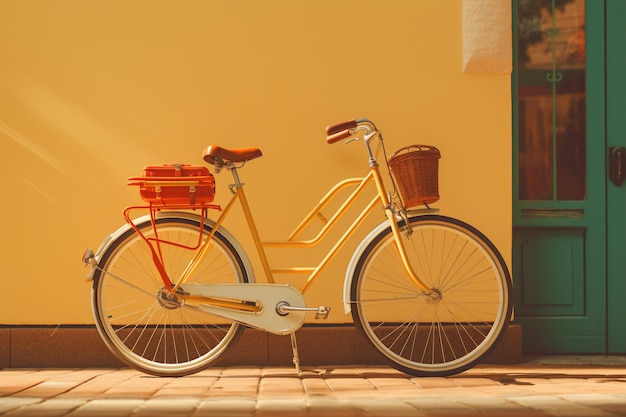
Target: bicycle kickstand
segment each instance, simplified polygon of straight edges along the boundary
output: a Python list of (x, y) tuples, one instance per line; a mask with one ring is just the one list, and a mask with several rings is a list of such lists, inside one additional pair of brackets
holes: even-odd
[(300, 363), (297, 345), (296, 336), (295, 332), (294, 332), (290, 334), (293, 354), (293, 362), (295, 366), (299, 376), (301, 376), (302, 372), (300, 367)]

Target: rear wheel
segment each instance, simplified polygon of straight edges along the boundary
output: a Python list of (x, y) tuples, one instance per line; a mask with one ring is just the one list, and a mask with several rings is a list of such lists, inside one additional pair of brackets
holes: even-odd
[[(175, 294), (166, 289), (153, 261), (146, 243), (135, 230), (130, 229), (113, 241), (101, 258), (93, 280), (92, 295), (92, 306), (98, 330), (109, 349), (125, 363), (144, 372), (161, 376), (179, 376), (197, 372), (207, 367), (219, 358), (240, 333), (240, 324), (202, 312), (191, 303), (184, 303), (181, 297), (185, 289), (183, 284)], [(160, 218), (156, 220), (159, 239), (172, 243), (160, 243), (160, 249), (168, 276), (173, 277), (180, 276), (195, 252), (184, 247), (196, 247), (202, 233), (203, 241), (212, 228), (207, 223), (202, 227), (198, 220), (183, 218)], [(248, 283), (248, 276), (244, 263), (229, 239), (218, 230), (213, 236), (213, 246), (189, 283), (197, 284)], [(154, 237), (152, 223), (148, 220), (136, 226), (147, 238)]]
[(402, 234), (409, 259), (416, 273), (433, 291), (427, 295), (412, 283), (400, 261), (391, 228), (386, 228), (373, 237), (362, 253), (355, 270), (351, 286), (352, 314), (355, 323), (373, 346), (391, 366), (413, 375), (450, 375), (470, 368), (482, 359), (496, 343), (508, 324), (512, 308), (510, 275), (502, 257), (492, 243), (481, 233), (471, 226), (458, 220), (438, 215), (428, 215), (408, 219), (413, 233), (409, 236)]

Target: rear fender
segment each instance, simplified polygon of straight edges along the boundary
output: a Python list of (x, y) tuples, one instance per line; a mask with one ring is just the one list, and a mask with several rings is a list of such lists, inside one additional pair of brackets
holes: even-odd
[[(100, 260), (110, 247), (112, 243), (116, 241), (120, 236), (127, 232), (132, 228), (130, 224), (126, 223), (104, 239), (95, 253), (90, 271), (85, 279), (92, 280)], [(241, 258), (243, 264), (250, 283), (255, 282), (254, 273), (249, 258), (241, 245), (228, 230), (221, 226), (216, 230), (227, 239)], [(171, 218), (181, 218), (201, 222), (201, 216), (194, 213), (173, 211), (163, 211), (156, 214), (156, 219)], [(132, 220), (133, 224), (138, 226), (146, 222), (150, 222), (150, 215), (148, 214)], [(204, 218), (204, 224), (214, 227), (215, 223), (212, 219)]]

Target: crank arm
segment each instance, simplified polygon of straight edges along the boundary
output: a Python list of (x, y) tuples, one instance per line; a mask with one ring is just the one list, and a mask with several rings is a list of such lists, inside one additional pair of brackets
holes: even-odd
[(286, 301), (282, 301), (276, 305), (276, 311), (279, 315), (284, 316), (288, 315), (291, 312), (316, 312), (315, 319), (325, 319), (327, 318), (331, 308), (326, 306), (312, 307), (297, 307), (289, 305)]

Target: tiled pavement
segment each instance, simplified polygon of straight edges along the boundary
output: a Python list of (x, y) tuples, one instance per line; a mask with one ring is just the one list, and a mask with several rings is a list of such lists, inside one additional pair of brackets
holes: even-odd
[(482, 365), (458, 375), (447, 377), (414, 378), (386, 367), (325, 367), (305, 369), (301, 377), (292, 368), (274, 367), (249, 367), (212, 368), (195, 375), (179, 378), (157, 378), (128, 369), (0, 369), (0, 416), (151, 416), (203, 416), (338, 416), (515, 416), (519, 417), (560, 416), (626, 416), (626, 365), (622, 364), (578, 364), (544, 363), (535, 361), (514, 365)]

